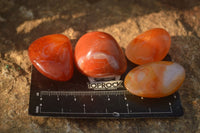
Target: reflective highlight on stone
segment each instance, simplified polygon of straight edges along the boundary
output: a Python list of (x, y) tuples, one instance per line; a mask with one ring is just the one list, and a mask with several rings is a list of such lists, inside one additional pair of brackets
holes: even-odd
[(54, 34), (50, 35), (44, 36), (34, 41), (29, 47), (28, 51), (29, 57), (32, 63), (40, 73), (41, 73), (45, 76), (51, 79), (61, 81), (66, 81), (70, 79), (72, 77), (73, 73), (73, 63), (72, 48), (70, 40), (65, 36), (61, 34)]
[(128, 59), (132, 62), (140, 65), (152, 62), (161, 61), (166, 56), (169, 51), (171, 44), (171, 38), (169, 34), (166, 30), (160, 28), (156, 28), (147, 31), (139, 35), (134, 39), (130, 42), (126, 49), (125, 53)]
[(127, 65), (126, 59), (124, 54), (122, 50), (114, 38), (110, 35), (106, 33), (102, 32), (91, 32), (82, 36), (78, 41), (75, 48), (75, 58), (76, 64), (80, 71), (87, 76), (92, 77), (98, 78), (103, 77), (109, 77), (113, 76), (120, 75), (126, 71)]
[(155, 98), (164, 97), (173, 94), (180, 87), (183, 82), (185, 78), (185, 72), (184, 68), (180, 65), (179, 64), (167, 61), (158, 61), (160, 62), (156, 62), (143, 65), (137, 67), (133, 69), (126, 75), (124, 83), (127, 90), (131, 93), (138, 96), (151, 98)]

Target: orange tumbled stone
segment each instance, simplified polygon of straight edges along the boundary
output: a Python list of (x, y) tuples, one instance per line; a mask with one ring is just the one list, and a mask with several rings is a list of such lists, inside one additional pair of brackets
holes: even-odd
[(110, 35), (106, 33), (102, 32), (91, 32), (82, 36), (78, 41), (75, 47), (75, 58), (76, 64), (80, 71), (87, 76), (92, 77), (98, 78), (107, 77), (117, 76), (120, 75), (126, 71), (127, 65), (126, 59), (124, 54), (122, 50), (114, 38)]
[(150, 98), (158, 98), (167, 96), (173, 94), (180, 87), (183, 82), (185, 78), (185, 72), (184, 68), (180, 65), (179, 64), (167, 61), (158, 61), (160, 62), (155, 62), (139, 66), (131, 70), (126, 76), (124, 82), (126, 89), (131, 93), (138, 96)]
[(125, 53), (128, 59), (132, 62), (140, 65), (152, 62), (160, 61), (166, 56), (169, 51), (171, 44), (171, 38), (169, 34), (166, 30), (159, 28), (155, 28), (150, 30), (149, 30), (139, 35), (134, 39), (130, 42), (126, 49)]
[(29, 46), (28, 53), (30, 60), (37, 70), (45, 76), (51, 79), (61, 81), (66, 81), (70, 79), (72, 77), (73, 73), (73, 61), (72, 48), (70, 40), (65, 36), (61, 34), (54, 34), (50, 35), (44, 36), (36, 40)]

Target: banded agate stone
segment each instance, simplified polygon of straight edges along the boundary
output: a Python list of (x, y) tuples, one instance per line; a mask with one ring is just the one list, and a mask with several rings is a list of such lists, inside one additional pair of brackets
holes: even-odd
[(156, 28), (147, 31), (139, 35), (134, 39), (130, 42), (126, 49), (125, 53), (128, 59), (132, 62), (140, 65), (152, 62), (160, 61), (166, 56), (169, 51), (171, 43), (171, 38), (169, 34), (166, 30), (160, 28)]
[(28, 53), (30, 59), (32, 63), (39, 72), (45, 76), (51, 79), (59, 81), (65, 81), (70, 80), (73, 74), (73, 61), (72, 48), (70, 40), (65, 36), (61, 34), (53, 34), (51, 35), (44, 36), (36, 40), (29, 46)]
[(76, 64), (79, 70), (85, 75), (89, 77), (100, 78), (116, 76), (123, 74), (126, 70), (127, 66), (127, 62), (124, 54), (122, 50), (114, 38), (110, 35), (106, 33), (102, 32), (89, 32), (91, 33), (87, 33), (80, 38), (77, 43), (75, 47), (75, 58)]
[(185, 72), (184, 68), (180, 65), (179, 64), (167, 61), (158, 61), (160, 62), (156, 62), (143, 65), (136, 67), (133, 69), (126, 75), (124, 83), (127, 90), (131, 93), (138, 96), (150, 98), (155, 98), (164, 97), (173, 94), (180, 87), (183, 82), (185, 78)]

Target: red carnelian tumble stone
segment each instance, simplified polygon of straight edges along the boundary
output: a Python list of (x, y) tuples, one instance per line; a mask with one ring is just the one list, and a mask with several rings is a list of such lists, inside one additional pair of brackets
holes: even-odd
[(82, 36), (78, 41), (75, 47), (75, 58), (76, 64), (80, 71), (87, 76), (92, 77), (99, 78), (110, 77), (120, 75), (122, 74), (126, 71), (127, 65), (126, 59), (124, 54), (122, 50), (114, 38), (110, 35), (106, 33), (102, 32), (91, 32)]
[(34, 41), (29, 47), (28, 51), (29, 57), (32, 63), (40, 73), (51, 79), (61, 81), (65, 81), (69, 80), (72, 77), (73, 73), (73, 63), (72, 48), (70, 40), (65, 36), (61, 34), (54, 34), (50, 35), (44, 36)]
[(126, 52), (125, 52), (128, 59), (132, 62), (140, 65), (152, 62), (160, 61), (166, 56), (169, 51), (171, 43), (171, 38), (168, 32), (165, 30), (161, 28), (153, 28), (155, 29), (151, 29), (139, 35), (134, 39), (130, 42), (126, 49)]

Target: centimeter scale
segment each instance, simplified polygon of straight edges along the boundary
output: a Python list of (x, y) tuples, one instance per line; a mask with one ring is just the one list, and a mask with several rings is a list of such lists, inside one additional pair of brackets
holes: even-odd
[[(123, 81), (127, 73), (137, 65), (132, 63), (127, 60), (127, 70), (120, 78), (116, 80), (91, 82), (88, 78), (75, 69), (74, 74), (71, 80), (65, 82), (55, 81), (47, 78), (38, 72), (34, 66), (32, 66), (32, 72), (30, 94), (29, 115), (40, 116), (64, 117), (73, 118), (119, 118), (152, 117), (177, 117), (183, 115), (183, 110), (181, 104), (180, 98), (178, 92), (175, 93), (167, 97), (161, 98), (145, 98), (136, 96), (129, 93), (125, 88), (123, 84)], [(172, 60), (168, 54), (164, 60)]]

